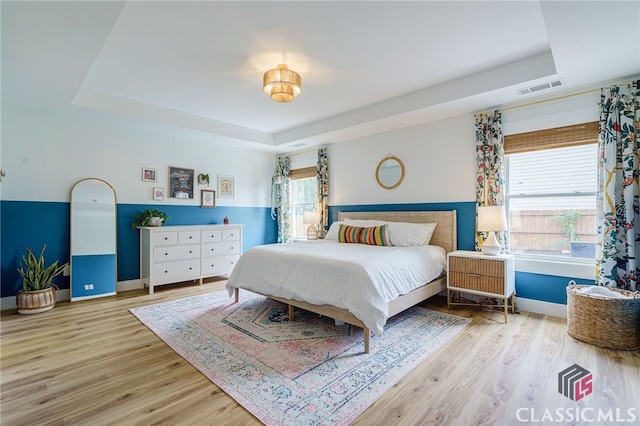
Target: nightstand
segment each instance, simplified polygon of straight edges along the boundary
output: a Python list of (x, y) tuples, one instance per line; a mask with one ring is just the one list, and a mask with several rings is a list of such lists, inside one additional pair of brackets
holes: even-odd
[(507, 316), (508, 308), (514, 309), (515, 291), (515, 256), (506, 254), (489, 255), (473, 251), (456, 251), (448, 253), (447, 259), (447, 294), (448, 306), (462, 305), (483, 306), (495, 307), (496, 305), (481, 303), (461, 302), (461, 293), (473, 294), (478, 296), (503, 300), (505, 323), (507, 322)]

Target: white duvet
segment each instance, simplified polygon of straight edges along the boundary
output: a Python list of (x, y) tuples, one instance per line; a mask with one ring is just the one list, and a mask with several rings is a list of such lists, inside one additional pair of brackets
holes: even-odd
[(320, 305), (327, 304), (348, 310), (377, 335), (381, 335), (388, 316), (388, 302), (440, 276), (445, 269), (446, 257), (444, 248), (428, 245), (405, 247), (383, 247), (361, 244), (339, 243), (335, 241), (318, 240), (257, 246), (245, 251), (230, 275), (226, 286), (231, 296), (236, 287), (268, 295), (298, 300)]

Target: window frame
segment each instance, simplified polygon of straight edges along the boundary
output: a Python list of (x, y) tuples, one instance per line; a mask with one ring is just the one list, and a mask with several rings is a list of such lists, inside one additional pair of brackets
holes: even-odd
[[(317, 170), (316, 166), (310, 166), (312, 167), (307, 167), (295, 169), (290, 170), (290, 178), (292, 189), (290, 193), (291, 222), (291, 236), (292, 240), (302, 240), (306, 239), (306, 229), (302, 236), (295, 236), (296, 225), (295, 216), (293, 213), (296, 205), (307, 204), (310, 203), (306, 203), (294, 204), (293, 195), (294, 194), (293, 187), (293, 182), (298, 180), (311, 179), (311, 178), (316, 179), (316, 194), (317, 192)], [(313, 207), (315, 208), (316, 199), (313, 202)]]
[[(509, 155), (558, 148), (579, 146), (598, 142), (599, 123), (595, 121), (573, 125), (509, 135), (504, 135), (504, 141), (506, 188), (505, 203), (509, 215), (509, 190), (508, 186), (509, 178)], [(536, 273), (560, 276), (569, 276), (580, 279), (593, 279), (593, 271), (596, 264), (596, 259), (523, 253), (513, 253), (516, 257), (516, 269), (520, 272)], [(581, 195), (591, 195), (595, 197), (597, 193), (582, 193)]]

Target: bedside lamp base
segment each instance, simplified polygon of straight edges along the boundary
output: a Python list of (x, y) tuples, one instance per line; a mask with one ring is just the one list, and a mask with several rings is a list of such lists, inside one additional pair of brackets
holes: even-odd
[(501, 253), (502, 247), (498, 241), (495, 235), (495, 231), (490, 231), (487, 238), (482, 246), (482, 252), (488, 255), (497, 255)]
[(307, 229), (307, 240), (317, 240), (318, 238), (318, 230), (316, 225), (315, 224), (311, 224)]

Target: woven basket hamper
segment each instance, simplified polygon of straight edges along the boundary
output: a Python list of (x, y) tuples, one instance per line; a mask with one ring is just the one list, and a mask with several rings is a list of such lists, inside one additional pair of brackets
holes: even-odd
[(588, 285), (577, 285), (572, 281), (567, 288), (567, 317), (568, 333), (571, 337), (595, 346), (617, 350), (635, 350), (640, 349), (640, 292), (635, 292), (612, 288), (610, 290), (632, 297), (627, 299), (607, 298), (596, 297), (577, 292)]

